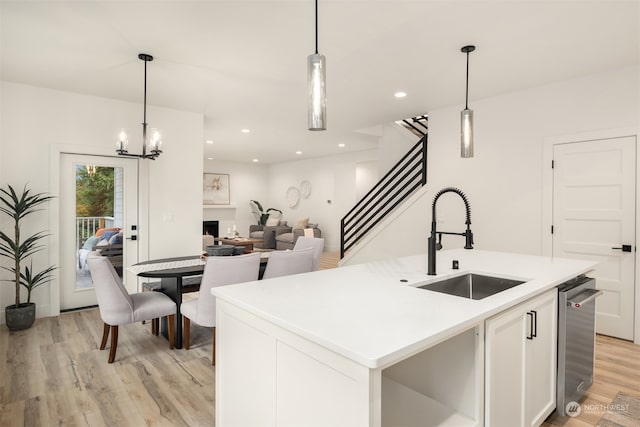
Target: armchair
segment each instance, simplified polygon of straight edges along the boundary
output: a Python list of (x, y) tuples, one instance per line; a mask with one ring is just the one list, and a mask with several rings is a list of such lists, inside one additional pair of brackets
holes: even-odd
[(282, 250), (293, 249), (295, 245), (298, 238), (303, 236), (308, 237), (312, 237), (321, 238), (322, 236), (321, 230), (319, 229), (317, 224), (313, 224), (309, 223), (305, 228), (293, 228), (288, 231), (276, 235), (276, 250)]

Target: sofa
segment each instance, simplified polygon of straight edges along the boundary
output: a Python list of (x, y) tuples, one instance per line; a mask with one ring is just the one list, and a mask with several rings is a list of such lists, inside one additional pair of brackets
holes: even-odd
[(287, 225), (286, 221), (278, 221), (278, 225), (250, 225), (249, 230), (249, 238), (259, 240), (263, 242), (254, 244), (255, 248), (276, 250), (276, 236), (280, 234), (289, 232), (293, 229)]
[(96, 250), (101, 255), (109, 258), (109, 260), (120, 274), (123, 264), (123, 231), (118, 227), (111, 228), (99, 228), (94, 235), (85, 239), (81, 239), (79, 243), (78, 256), (78, 269), (83, 269), (87, 268), (86, 260), (89, 253)]
[(303, 221), (299, 221), (289, 230), (284, 232), (276, 233), (275, 239), (276, 241), (275, 250), (282, 250), (293, 249), (298, 238), (303, 236), (321, 238), (322, 234), (317, 224), (310, 223)]

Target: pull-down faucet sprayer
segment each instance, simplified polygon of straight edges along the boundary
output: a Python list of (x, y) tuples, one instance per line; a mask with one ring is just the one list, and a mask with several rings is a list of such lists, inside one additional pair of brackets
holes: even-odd
[[(443, 234), (452, 235), (459, 235), (465, 237), (465, 249), (473, 249), (473, 235), (470, 228), (471, 221), (470, 206), (465, 194), (459, 189), (452, 187), (448, 187), (439, 191), (434, 198), (432, 206), (432, 214), (431, 233), (428, 239), (428, 275), (436, 275), (436, 249), (440, 250), (442, 246), (440, 242)], [(436, 222), (436, 204), (440, 196), (448, 192), (452, 192), (458, 194), (462, 199), (465, 205), (466, 213), (466, 231), (461, 233), (437, 231)], [(438, 243), (436, 245), (436, 235), (439, 235)]]

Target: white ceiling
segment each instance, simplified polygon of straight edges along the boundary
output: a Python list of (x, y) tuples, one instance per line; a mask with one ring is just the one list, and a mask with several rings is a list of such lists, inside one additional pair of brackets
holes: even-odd
[[(262, 1), (150, 1), (60, 1), (0, 0), (0, 78), (4, 80), (134, 102), (142, 102), (143, 62), (136, 58), (141, 51), (155, 56), (148, 69), (148, 104), (205, 114), (204, 138), (215, 142), (204, 146), (203, 157), (245, 162), (255, 158), (265, 163), (334, 154), (342, 150), (358, 150), (375, 147), (376, 138), (357, 131), (464, 102), (465, 56), (459, 50), (466, 43), (478, 46), (470, 58), (470, 108), (477, 99), (640, 62), (640, 1), (595, 1), (487, 1), (319, 0), (319, 52), (327, 56), (328, 132), (307, 131), (306, 57), (314, 51), (314, 4), (312, 0)], [(404, 100), (392, 97), (399, 89), (409, 94)], [(252, 129), (248, 135), (239, 131), (244, 128)]]

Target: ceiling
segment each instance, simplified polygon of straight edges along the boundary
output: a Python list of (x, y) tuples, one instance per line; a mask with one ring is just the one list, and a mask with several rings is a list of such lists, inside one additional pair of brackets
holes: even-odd
[[(0, 0), (0, 76), (3, 80), (133, 102), (142, 103), (143, 62), (136, 57), (141, 51), (155, 56), (148, 69), (148, 104), (205, 114), (205, 123), (203, 147), (203, 157), (232, 161), (271, 163), (376, 147), (377, 139), (370, 131), (378, 125), (464, 103), (465, 57), (459, 49), (468, 43), (478, 46), (470, 58), (469, 104), (472, 109), (474, 100), (640, 62), (640, 1), (487, 1), (319, 0), (319, 52), (327, 57), (327, 93), (328, 131), (314, 133), (307, 130), (306, 57), (314, 51), (314, 4), (312, 0), (154, 1), (55, 1)], [(406, 91), (408, 96), (399, 100), (393, 97), (396, 91)]]

